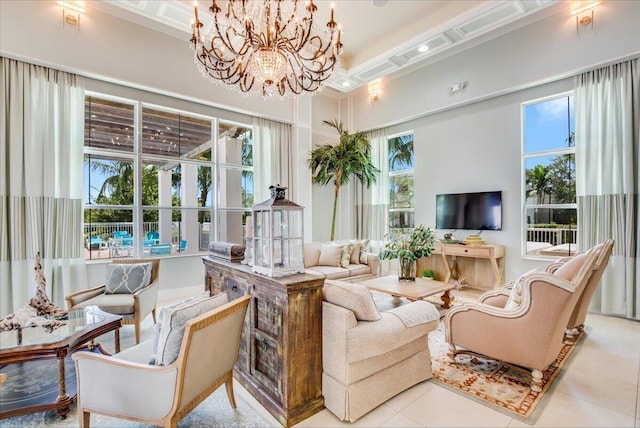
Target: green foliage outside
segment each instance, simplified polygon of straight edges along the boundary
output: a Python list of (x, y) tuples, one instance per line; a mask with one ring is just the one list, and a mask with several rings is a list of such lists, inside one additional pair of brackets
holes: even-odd
[[(100, 188), (91, 190), (97, 190), (97, 197), (89, 199), (92, 203), (101, 205), (132, 206), (134, 201), (134, 181), (133, 164), (129, 162), (110, 160), (95, 160), (91, 159), (89, 165), (91, 170), (97, 172), (106, 177)], [(158, 173), (159, 169), (157, 165), (145, 165), (142, 170), (142, 206), (158, 206)], [(132, 211), (128, 209), (93, 209), (84, 211), (84, 223), (132, 222)], [(200, 165), (197, 172), (198, 207), (205, 207), (213, 185), (212, 167), (207, 165)], [(180, 196), (181, 180), (181, 167), (178, 163), (172, 170), (172, 202), (171, 206), (178, 207), (182, 205)], [(253, 206), (253, 193), (248, 193), (247, 189), (253, 181), (253, 171), (242, 170), (243, 185), (242, 192), (242, 202), (244, 208)], [(242, 164), (252, 166), (253, 149), (250, 133), (246, 133), (241, 136)], [(143, 210), (143, 222), (159, 222), (158, 210)], [(199, 223), (211, 221), (209, 212), (199, 211)], [(172, 210), (172, 221), (177, 222), (181, 221), (181, 209)], [(207, 161), (212, 158), (210, 151), (202, 154), (195, 159)]]
[[(572, 204), (576, 203), (576, 193), (575, 154), (562, 154), (554, 156), (548, 165), (538, 164), (526, 170), (526, 193), (527, 197), (534, 195), (536, 196), (536, 204)], [(555, 210), (553, 219), (556, 224), (563, 225), (558, 227), (566, 227), (564, 225), (575, 224), (577, 221), (575, 210)], [(571, 133), (566, 141), (569, 147), (575, 146), (575, 134)], [(535, 224), (536, 227), (544, 227), (540, 224)]]

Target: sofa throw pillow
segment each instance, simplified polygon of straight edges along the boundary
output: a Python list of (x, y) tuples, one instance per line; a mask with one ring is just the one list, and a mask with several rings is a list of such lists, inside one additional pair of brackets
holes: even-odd
[(380, 319), (381, 315), (375, 304), (371, 291), (362, 285), (349, 283), (337, 280), (325, 280), (323, 291), (323, 299), (326, 301), (353, 311), (358, 321), (375, 321)]
[(518, 308), (522, 304), (522, 300), (523, 286), (524, 282), (528, 276), (538, 271), (538, 269), (533, 269), (521, 275), (513, 284), (510, 294), (506, 303), (504, 307), (505, 310), (513, 310)]
[(163, 308), (160, 313), (159, 329), (157, 346), (151, 357), (150, 364), (162, 366), (172, 364), (178, 357), (182, 342), (185, 329), (185, 323), (189, 320), (211, 310), (228, 303), (228, 297), (226, 292), (209, 298), (205, 298), (201, 300), (195, 299), (189, 301), (183, 302), (175, 307), (171, 307)]
[(343, 251), (342, 246), (331, 244), (323, 244), (321, 250), (318, 265), (321, 266), (328, 266), (339, 267), (341, 266), (342, 256)]
[(352, 241), (351, 244), (352, 245), (352, 249), (350, 259), (350, 264), (359, 264), (360, 248), (360, 243), (357, 241)]
[(368, 264), (367, 255), (367, 251), (369, 246), (370, 240), (366, 239), (368, 240), (364, 240), (360, 241), (360, 245), (359, 260), (360, 264)]
[(342, 245), (342, 250), (340, 266), (344, 268), (346, 268), (349, 266), (353, 249), (353, 245), (349, 243), (350, 244), (346, 244)]
[(140, 263), (138, 264), (111, 264), (107, 265), (107, 271), (105, 285), (105, 294), (132, 294), (151, 283), (152, 263)]

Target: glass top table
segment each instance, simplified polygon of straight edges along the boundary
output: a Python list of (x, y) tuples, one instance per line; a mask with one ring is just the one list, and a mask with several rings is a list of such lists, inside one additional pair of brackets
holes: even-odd
[(55, 343), (67, 340), (74, 335), (94, 326), (98, 325), (113, 315), (102, 312), (94, 306), (86, 309), (78, 309), (70, 311), (67, 315), (62, 318), (55, 318), (48, 316), (41, 317), (44, 319), (57, 320), (65, 324), (51, 331), (44, 327), (38, 326), (6, 331), (0, 331), (0, 351), (21, 347), (41, 346)]
[[(27, 405), (23, 407), (10, 408), (3, 403), (0, 410), (0, 419), (32, 412), (54, 409), (64, 418), (68, 412), (72, 403), (75, 398), (75, 394), (69, 395), (66, 390), (65, 359), (71, 353), (81, 348), (86, 347), (91, 350), (98, 349), (101, 353), (107, 354), (99, 345), (95, 344), (95, 339), (104, 334), (113, 331), (115, 335), (115, 349), (119, 352), (119, 329), (122, 323), (122, 316), (102, 312), (96, 305), (70, 311), (65, 317), (53, 319), (65, 323), (52, 330), (46, 327), (38, 326), (6, 331), (0, 331), (0, 370), (12, 364), (26, 363), (35, 360), (51, 358), (57, 358), (58, 393), (55, 402), (35, 403), (24, 399)], [(3, 396), (6, 392), (5, 388), (11, 380), (9, 376), (1, 392)]]

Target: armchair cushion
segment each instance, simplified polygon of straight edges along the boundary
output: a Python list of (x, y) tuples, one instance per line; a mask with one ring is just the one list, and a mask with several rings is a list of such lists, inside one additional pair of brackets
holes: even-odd
[(554, 274), (565, 279), (572, 282), (575, 276), (583, 265), (585, 260), (587, 256), (587, 252), (579, 254), (572, 258), (557, 269)]
[(508, 310), (512, 310), (518, 308), (522, 303), (522, 291), (523, 284), (527, 277), (532, 274), (539, 271), (538, 269), (534, 269), (522, 274), (513, 284), (509, 296), (505, 305), (504, 309)]
[(355, 315), (357, 320), (362, 321), (376, 321), (380, 319), (381, 315), (375, 304), (371, 291), (362, 285), (349, 283), (337, 280), (325, 280), (323, 291), (323, 296), (324, 300), (352, 311)]
[(125, 316), (134, 313), (135, 307), (134, 298), (133, 294), (101, 294), (74, 305), (74, 308), (80, 308), (95, 305), (99, 307), (103, 310), (110, 313), (117, 314)]
[(109, 264), (107, 267), (106, 284), (105, 294), (132, 294), (151, 283), (152, 263), (140, 263), (138, 264)]
[(168, 365), (173, 363), (177, 359), (181, 347), (185, 329), (185, 322), (204, 313), (212, 310), (228, 302), (228, 297), (226, 292), (209, 298), (199, 299), (189, 299), (179, 304), (172, 307), (163, 308), (160, 313), (158, 340), (150, 360), (150, 364), (161, 365)]

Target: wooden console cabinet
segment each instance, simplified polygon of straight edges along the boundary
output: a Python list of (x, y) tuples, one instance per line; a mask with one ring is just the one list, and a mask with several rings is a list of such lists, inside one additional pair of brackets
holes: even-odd
[(252, 297), (245, 321), (239, 358), (234, 370), (234, 377), (285, 427), (291, 426), (324, 409), (324, 399), (322, 395), (322, 290), (324, 278), (316, 275), (296, 274), (280, 278), (272, 278), (252, 272), (249, 266), (208, 257), (202, 257), (205, 268), (205, 287), (213, 296), (227, 290), (230, 300), (249, 293)]
[(483, 289), (491, 289), (504, 284), (504, 258), (505, 250), (503, 245), (469, 245), (436, 243), (431, 257), (420, 259), (418, 263), (418, 273), (423, 269), (430, 268), (436, 271), (440, 280), (446, 282), (450, 282), (452, 266), (455, 262), (459, 276), (465, 279), (466, 283), (471, 287)]

